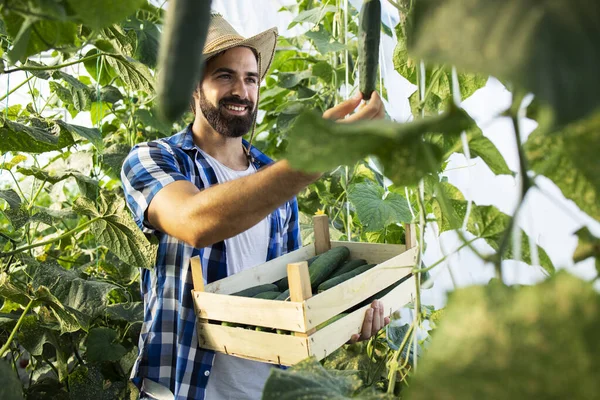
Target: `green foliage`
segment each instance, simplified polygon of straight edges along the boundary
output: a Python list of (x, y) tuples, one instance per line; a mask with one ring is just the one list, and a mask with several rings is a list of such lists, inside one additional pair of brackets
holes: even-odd
[(600, 178), (598, 174), (600, 170), (600, 161), (597, 155), (600, 148), (600, 113), (596, 113), (591, 117), (576, 123), (570, 124), (558, 132), (550, 133), (539, 128), (530, 135), (525, 145), (525, 149), (532, 171), (545, 176), (555, 182), (565, 197), (572, 200), (585, 212), (595, 219), (600, 221)]
[(550, 279), (535, 286), (514, 288), (497, 284), (461, 289), (452, 294), (441, 321), (429, 346), (419, 363), (419, 368), (412, 380), (407, 397), (412, 400), (438, 398), (477, 399), (485, 398), (508, 399), (555, 398), (586, 399), (600, 390), (595, 372), (598, 368), (600, 346), (596, 333), (599, 327), (600, 298), (591, 285), (561, 271)]
[(0, 395), (2, 399), (9, 400), (22, 400), (23, 398), (21, 384), (19, 379), (16, 373), (6, 361), (2, 360), (0, 362)]
[(597, 95), (600, 87), (596, 80), (590, 80), (596, 73), (600, 52), (597, 45), (598, 28), (594, 21), (600, 19), (600, 10), (594, 0), (564, 0), (540, 2), (533, 0), (514, 0), (497, 2), (482, 0), (446, 0), (442, 1), (421, 1), (415, 3), (407, 33), (408, 47), (415, 57), (456, 66), (465, 70), (493, 75), (510, 81), (522, 88), (532, 92), (553, 109), (556, 123), (562, 125), (589, 115), (600, 107), (600, 101)]
[(408, 223), (412, 222), (412, 217), (406, 199), (397, 193), (387, 192), (380, 186), (373, 183), (362, 183), (353, 185), (349, 189), (349, 199), (355, 207), (359, 218), (368, 232), (381, 231), (389, 225), (397, 223)]

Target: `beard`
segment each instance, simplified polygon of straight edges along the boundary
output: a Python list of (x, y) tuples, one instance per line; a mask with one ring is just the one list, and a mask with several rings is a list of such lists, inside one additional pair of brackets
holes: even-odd
[[(254, 121), (256, 111), (250, 111), (254, 109), (254, 105), (251, 101), (242, 99), (236, 96), (225, 97), (220, 99), (216, 107), (207, 99), (202, 89), (199, 89), (199, 105), (201, 111), (213, 129), (223, 136), (231, 138), (236, 138), (248, 133)], [(227, 112), (225, 108), (225, 104), (229, 104), (242, 106), (246, 106), (249, 110), (246, 115), (238, 116), (232, 115)]]

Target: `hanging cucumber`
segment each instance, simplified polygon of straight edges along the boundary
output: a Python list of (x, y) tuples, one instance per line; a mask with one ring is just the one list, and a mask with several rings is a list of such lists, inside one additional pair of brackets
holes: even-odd
[(378, 67), (381, 24), (381, 5), (380, 0), (365, 0), (360, 11), (359, 22), (358, 50), (359, 58), (359, 89), (363, 95), (363, 100), (369, 100), (373, 91), (376, 89), (377, 73)]
[(166, 18), (159, 49), (158, 74), (158, 102), (160, 114), (168, 121), (172, 122), (182, 115), (188, 107), (195, 87), (201, 76), (204, 64), (202, 53), (206, 39), (211, 16), (211, 0), (171, 0), (169, 3)]

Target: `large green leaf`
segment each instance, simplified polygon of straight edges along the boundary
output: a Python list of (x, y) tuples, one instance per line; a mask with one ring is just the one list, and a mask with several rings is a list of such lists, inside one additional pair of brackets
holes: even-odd
[[(515, 175), (509, 168), (504, 158), (492, 141), (485, 137), (478, 126), (474, 126), (466, 132), (469, 151), (472, 158), (480, 157), (495, 175)], [(439, 135), (436, 139), (440, 140), (445, 152), (445, 159), (454, 153), (464, 153), (463, 143), (460, 137), (452, 137)]]
[(143, 321), (144, 311), (144, 307), (142, 302), (134, 302), (130, 303), (122, 303), (109, 305), (107, 308), (106, 313), (109, 318), (117, 321), (121, 321), (130, 323), (139, 322)]
[(399, 194), (392, 192), (386, 192), (384, 188), (374, 183), (365, 182), (350, 186), (348, 190), (348, 197), (350, 201), (355, 207), (360, 221), (365, 226), (367, 231), (378, 231), (383, 229), (390, 224), (401, 223), (410, 223), (412, 218), (407, 201), (404, 197)]
[(559, 132), (551, 134), (544, 133), (542, 129), (538, 129), (529, 136), (525, 146), (526, 154), (532, 170), (551, 179), (558, 187), (566, 198), (573, 200), (581, 209), (593, 218), (600, 221), (600, 158), (600, 112), (590, 118), (579, 123), (571, 124)]
[[(13, 64), (18, 61), (25, 62), (26, 58), (32, 55), (38, 54), (49, 49), (62, 47), (66, 45), (74, 45), (77, 37), (77, 25), (67, 20), (64, 7), (59, 6), (57, 2), (50, 2), (45, 1), (44, 3), (47, 7), (32, 10), (35, 16), (30, 15), (25, 18), (15, 12), (8, 12), (2, 17), (8, 34), (13, 40), (13, 47), (8, 53), (9, 58)], [(57, 7), (62, 8), (62, 16), (60, 11), (56, 13), (49, 12), (53, 3)], [(41, 16), (49, 17), (48, 20)]]
[(72, 219), (77, 217), (77, 214), (70, 209), (64, 209), (56, 210), (44, 207), (34, 206), (35, 214), (32, 215), (30, 219), (33, 221), (39, 221), (44, 223), (47, 225), (52, 225), (57, 222), (64, 221), (67, 219)]
[(114, 23), (120, 22), (141, 7), (145, 0), (67, 0), (67, 2), (72, 8), (84, 24), (96, 29), (103, 28)]
[[(87, 364), (79, 366), (73, 370), (68, 379), (69, 389), (69, 399), (103, 400), (126, 399), (132, 399), (139, 398), (139, 392), (138, 396), (134, 396), (135, 388), (132, 383), (129, 385), (123, 381), (114, 380), (114, 372), (112, 375), (108, 373), (104, 376), (101, 364)], [(106, 382), (110, 382), (107, 386)], [(112, 378), (112, 380), (107, 379)]]
[[(41, 286), (47, 287), (61, 305), (84, 315), (86, 320), (90, 320), (103, 315), (109, 303), (108, 294), (114, 290), (118, 290), (119, 287), (106, 282), (96, 281), (82, 276), (74, 270), (66, 270), (54, 262), (45, 262), (35, 267), (32, 282), (34, 287)], [(80, 315), (76, 316), (81, 320)]]
[(109, 147), (103, 152), (102, 159), (102, 166), (105, 172), (110, 176), (116, 179), (120, 179), (120, 174), (121, 168), (126, 157), (131, 149), (131, 147), (127, 145), (119, 143), (115, 143)]
[(600, 391), (600, 382), (597, 378), (597, 372), (600, 368), (600, 342), (597, 337), (600, 326), (600, 298), (591, 285), (562, 271), (537, 286), (513, 288), (498, 284), (462, 289), (452, 294), (430, 345), (419, 362), (419, 367), (408, 388), (407, 400), (452, 399), (471, 400), (488, 399), (570, 399), (574, 400), (594, 398)]
[(86, 139), (91, 143), (99, 150), (103, 150), (103, 140), (101, 132), (96, 128), (90, 128), (78, 125), (66, 123), (60, 120), (55, 121), (61, 128), (65, 129), (72, 134), (80, 136)]
[(312, 400), (329, 399), (386, 399), (385, 394), (378, 395), (373, 392), (357, 396), (354, 395), (361, 387), (361, 382), (353, 376), (344, 376), (332, 373), (324, 368), (315, 358), (309, 358), (297, 364), (288, 370), (272, 369), (263, 391), (263, 400), (285, 400), (308, 399)]
[(288, 29), (290, 29), (294, 26), (299, 23), (305, 23), (318, 24), (326, 13), (336, 12), (337, 8), (332, 5), (327, 5), (325, 6), (312, 8), (299, 13), (288, 26)]
[(87, 349), (86, 354), (86, 358), (91, 362), (113, 361), (117, 361), (127, 353), (126, 349), (119, 343), (115, 342), (118, 336), (118, 332), (112, 329), (104, 327), (100, 327), (91, 329), (85, 341)]
[(147, 93), (155, 93), (155, 80), (147, 66), (130, 57), (122, 55), (112, 54), (113, 55), (106, 56), (105, 59), (109, 66), (113, 68), (115, 72), (125, 85), (132, 91), (143, 91)]
[(427, 172), (436, 172), (440, 167), (443, 155), (442, 149), (434, 143), (422, 140), (427, 133), (438, 133), (446, 135), (458, 135), (472, 126), (474, 122), (463, 110), (453, 107), (448, 111), (441, 115), (402, 124), (384, 120), (364, 121), (353, 123), (338, 123), (324, 119), (315, 112), (305, 112), (298, 117), (288, 134), (290, 152), (286, 155), (293, 167), (310, 171), (326, 171), (341, 165), (351, 165), (368, 155), (373, 155), (377, 157), (385, 169), (385, 175), (398, 185), (415, 185)]
[(142, 268), (154, 268), (158, 245), (148, 240), (134, 222), (127, 208), (123, 199), (109, 192), (103, 192), (98, 198), (97, 204), (89, 199), (81, 197), (76, 200), (73, 209), (80, 214), (89, 216), (96, 221), (91, 224), (91, 229), (98, 243), (105, 246), (124, 262), (130, 265)]
[(0, 360), (0, 397), (4, 400), (23, 400), (23, 395), (22, 386), (17, 372), (13, 370), (12, 366), (4, 360)]
[(306, 32), (306, 36), (312, 40), (318, 52), (322, 54), (326, 54), (330, 52), (336, 52), (343, 51), (347, 48), (341, 43), (332, 39), (331, 35), (322, 28), (319, 30), (313, 30)]
[(3, 114), (0, 114), (0, 152), (14, 152), (19, 151), (33, 153), (41, 153), (49, 151), (58, 150), (73, 144), (74, 142), (70, 133), (60, 128), (59, 124), (31, 119), (32, 126), (26, 125), (6, 119)]
[[(498, 250), (504, 235), (510, 224), (511, 216), (500, 211), (494, 206), (480, 206), (473, 202), (467, 225), (467, 231), (478, 237), (483, 238), (494, 250)], [(460, 229), (466, 216), (467, 204), (459, 190), (449, 183), (439, 184), (443, 193), (436, 189), (436, 198), (432, 199), (434, 212), (440, 227), (440, 232), (451, 230)], [(530, 241), (529, 236), (521, 229), (521, 260), (529, 264), (532, 264)], [(540, 266), (551, 275), (555, 270), (554, 265), (545, 251), (542, 247), (537, 246), (537, 250)], [(513, 249), (510, 245), (504, 255), (504, 259), (514, 259)]]
[(476, 0), (415, 1), (407, 33), (409, 49), (415, 57), (456, 66), (465, 70), (493, 75), (510, 81), (523, 88), (532, 92), (554, 109), (557, 123), (561, 125), (584, 117), (600, 107), (600, 82), (597, 78), (597, 67), (600, 63), (600, 47), (597, 40), (600, 35), (600, 8), (595, 0), (512, 0), (498, 1)]

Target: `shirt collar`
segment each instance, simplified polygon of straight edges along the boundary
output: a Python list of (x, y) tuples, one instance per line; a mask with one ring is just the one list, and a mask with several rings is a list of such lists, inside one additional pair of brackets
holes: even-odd
[[(168, 140), (172, 146), (178, 147), (184, 150), (197, 150), (196, 146), (193, 140), (192, 124), (190, 123), (187, 127), (180, 132), (172, 136)], [(266, 165), (273, 163), (273, 160), (255, 147), (251, 145), (250, 152), (256, 168), (258, 169)], [(248, 141), (242, 138), (242, 143), (246, 149), (248, 146)]]

